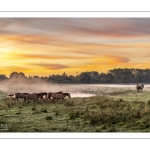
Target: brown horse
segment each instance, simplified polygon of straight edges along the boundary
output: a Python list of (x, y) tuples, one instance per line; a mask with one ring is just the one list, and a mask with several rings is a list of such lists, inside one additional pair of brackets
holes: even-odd
[(15, 93), (14, 95), (17, 101), (18, 101), (19, 98), (23, 98), (25, 102), (26, 100), (26, 96), (30, 93)]
[(60, 94), (56, 93), (54, 94), (52, 94), (52, 102), (54, 103), (56, 98), (57, 102), (58, 102), (58, 100), (61, 100), (62, 98), (62, 104), (64, 100), (65, 102), (65, 97), (67, 97), (71, 98), (70, 93), (58, 93)]
[(39, 92), (41, 93), (37, 93), (37, 96), (38, 98), (43, 100), (43, 101), (47, 100), (47, 93), (45, 92)]
[(58, 92), (54, 92), (56, 93), (51, 92), (47, 93), (47, 99), (51, 100), (53, 94), (59, 94), (64, 92), (60, 91)]
[(138, 84), (137, 82), (136, 88), (138, 92), (141, 90), (143, 91), (144, 85), (145, 84), (138, 85)]
[[(29, 100), (33, 100), (34, 102), (39, 99), (38, 98), (38, 97), (37, 93), (33, 93), (26, 95), (26, 101), (27, 99), (29, 103)], [(38, 102), (39, 102), (39, 101), (38, 100)]]

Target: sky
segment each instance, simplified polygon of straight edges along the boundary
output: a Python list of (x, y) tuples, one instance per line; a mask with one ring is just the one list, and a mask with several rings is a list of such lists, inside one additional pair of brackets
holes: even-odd
[(26, 76), (30, 75), (47, 76), (54, 74), (61, 74), (66, 73), (69, 75), (76, 75), (86, 71), (97, 71), (100, 73), (105, 73), (109, 70), (117, 68), (136, 68), (145, 69), (150, 67), (150, 18), (0, 18), (0, 74), (5, 74), (7, 77), (12, 71), (20, 72), (24, 72)]

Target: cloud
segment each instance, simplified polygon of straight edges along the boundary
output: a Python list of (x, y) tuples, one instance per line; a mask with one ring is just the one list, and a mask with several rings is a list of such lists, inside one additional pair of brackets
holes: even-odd
[(36, 35), (11, 35), (7, 36), (9, 35), (4, 35), (4, 36), (0, 38), (0, 40), (4, 42), (8, 42), (20, 44), (29, 44), (44, 45), (48, 45), (52, 44), (56, 41), (58, 41), (58, 39), (56, 40), (57, 39), (53, 36), (39, 35), (34, 34)]
[(119, 56), (109, 55), (105, 55), (103, 56), (99, 56), (93, 59), (94, 63), (97, 63), (102, 65), (103, 63), (103, 65), (106, 64), (110, 65), (111, 63), (111, 65), (114, 64), (112, 65), (122, 63), (126, 63), (130, 61), (130, 59), (125, 57)]
[(0, 69), (0, 73), (1, 71), (3, 75), (3, 72), (5, 74), (6, 72), (7, 75), (14, 71), (21, 72), (27, 72), (32, 68), (29, 68), (25, 66), (21, 67), (22, 66), (4, 66), (6, 67), (1, 67)]
[(31, 53), (33, 54), (24, 53), (20, 53), (14, 52), (16, 53), (11, 53), (11, 55), (9, 57), (10, 60), (19, 60), (17, 59), (26, 60), (34, 60), (32, 61), (38, 60), (42, 60), (40, 59), (46, 60), (50, 60), (48, 61), (53, 60), (80, 60), (89, 59), (93, 56), (82, 56), (84, 55), (79, 56), (66, 54), (63, 54), (63, 52), (58, 54), (56, 53), (54, 54), (50, 52), (46, 54), (40, 53), (42, 54), (35, 54)]
[[(53, 70), (53, 72), (59, 72), (59, 70), (63, 71), (63, 69), (69, 71), (73, 70), (74, 72), (79, 69), (80, 71), (89, 70), (104, 70), (116, 67), (143, 66), (139, 64), (147, 65), (146, 60), (149, 56), (149, 50), (150, 46), (149, 42), (150, 30), (149, 23), (150, 25), (150, 18), (0, 18), (0, 50), (1, 54), (0, 57), (1, 67), (6, 67), (10, 64), (16, 66), (25, 67), (31, 71), (29, 72), (34, 72), (40, 68), (41, 70), (49, 73), (49, 70)], [(26, 68), (15, 68), (18, 70), (23, 70)], [(55, 62), (59, 62), (61, 64), (55, 64)]]
[(149, 18), (6, 18), (1, 18), (0, 21), (0, 28), (1, 26), (0, 33), (4, 35), (4, 31), (8, 34), (18, 34), (23, 35), (30, 34), (49, 35), (66, 36), (70, 35), (78, 37), (79, 36), (97, 36), (118, 37), (134, 37), (145, 36), (149, 36), (150, 30), (149, 28), (150, 20)]
[(57, 70), (69, 68), (71, 67), (67, 65), (57, 64), (52, 64), (48, 63), (50, 64), (38, 63), (33, 63), (29, 65), (33, 65), (36, 66), (41, 67), (47, 70)]

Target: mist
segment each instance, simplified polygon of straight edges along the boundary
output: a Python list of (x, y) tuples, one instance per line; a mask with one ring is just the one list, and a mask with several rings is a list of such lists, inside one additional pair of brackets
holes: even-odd
[[(67, 92), (71, 94), (71, 97), (88, 97), (97, 95), (101, 95), (117, 91), (130, 90), (135, 90), (135, 86), (133, 83), (133, 85), (107, 84), (58, 84), (50, 82), (48, 82), (38, 78), (31, 79), (19, 77), (14, 77), (9, 79), (1, 81), (0, 84), (0, 91), (2, 91), (6, 93), (7, 94), (13, 94), (19, 92), (29, 93), (50, 92), (59, 92), (57, 91)], [(144, 90), (150, 90), (150, 85), (145, 85)]]
[(29, 93), (38, 92), (54, 92), (62, 90), (57, 84), (49, 83), (41, 79), (31, 79), (21, 78), (17, 78), (13, 77), (13, 78), (6, 80), (0, 82), (0, 90), (9, 94), (15, 93), (18, 92), (25, 92)]
[(83, 94), (84, 92), (85, 85), (63, 84), (59, 84), (43, 81), (45, 80), (39, 79), (30, 79), (19, 77), (14, 77), (7, 80), (4, 80), (0, 82), (0, 91), (2, 91), (8, 94), (13, 94), (19, 92), (31, 93), (46, 92), (56, 92), (60, 91), (65, 92), (69, 92), (71, 95), (71, 97), (83, 97), (94, 96), (91, 94)]

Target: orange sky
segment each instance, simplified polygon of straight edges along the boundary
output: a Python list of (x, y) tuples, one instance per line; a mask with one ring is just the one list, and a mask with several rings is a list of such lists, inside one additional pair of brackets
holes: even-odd
[(150, 60), (150, 33), (150, 18), (77, 18), (0, 18), (0, 74), (5, 74), (7, 77), (12, 71), (23, 72), (27, 75), (31, 75), (48, 76), (52, 74), (62, 74), (65, 72), (69, 75), (76, 75), (77, 71), (79, 73), (86, 71), (91, 71), (106, 72), (111, 69), (118, 68), (149, 68)]

